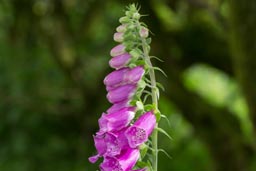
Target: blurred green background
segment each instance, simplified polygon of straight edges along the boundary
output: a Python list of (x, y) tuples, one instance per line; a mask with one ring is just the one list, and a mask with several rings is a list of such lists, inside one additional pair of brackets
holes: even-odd
[(173, 137), (172, 141), (163, 135), (159, 135), (159, 145), (171, 155), (172, 160), (160, 152), (159, 171), (256, 171), (256, 80), (256, 0), (143, 0), (139, 1), (119, 0), (0, 0), (0, 171), (94, 171), (98, 169), (98, 165), (89, 163), (87, 158), (95, 153), (92, 136), (98, 129), (97, 120), (100, 116), (110, 105), (106, 99), (106, 92), (103, 82), (104, 76), (111, 71), (107, 61), (110, 59), (109, 50), (117, 44), (112, 39), (115, 29), (119, 25), (118, 20), (124, 13), (125, 6), (131, 3), (138, 3), (141, 7), (141, 13), (149, 16), (141, 18), (152, 31), (152, 39), (151, 54), (160, 57), (165, 63), (154, 61), (154, 64), (162, 68), (167, 74), (167, 78), (158, 73), (158, 81), (163, 83), (166, 89), (160, 96), (160, 109), (169, 119), (170, 125), (163, 119), (159, 124)]

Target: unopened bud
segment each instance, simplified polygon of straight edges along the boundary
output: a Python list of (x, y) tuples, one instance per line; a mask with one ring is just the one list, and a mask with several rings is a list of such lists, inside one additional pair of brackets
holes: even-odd
[(125, 32), (126, 30), (127, 25), (125, 24), (123, 24), (121, 25), (116, 28), (117, 33), (118, 32)]
[(129, 22), (129, 18), (125, 16), (126, 17), (121, 17), (119, 20), (119, 22), (123, 24), (124, 23), (128, 23)]
[(140, 14), (137, 12), (133, 14), (133, 18), (138, 20), (139, 18), (140, 20)]
[(118, 33), (120, 32), (114, 34), (114, 39), (113, 37), (114, 41), (118, 42), (122, 42), (124, 38), (123, 37), (123, 33)]
[(142, 38), (147, 38), (149, 34), (148, 29), (145, 27), (141, 27), (140, 32), (139, 33)]

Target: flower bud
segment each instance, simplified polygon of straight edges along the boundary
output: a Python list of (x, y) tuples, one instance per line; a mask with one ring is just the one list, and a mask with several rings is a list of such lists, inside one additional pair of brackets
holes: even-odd
[(120, 55), (125, 53), (125, 46), (121, 44), (118, 45), (111, 49), (110, 54), (112, 57)]
[(119, 85), (122, 81), (123, 83), (125, 73), (129, 71), (129, 68), (121, 68), (123, 69), (116, 70), (112, 72), (105, 77), (104, 81), (103, 81), (106, 86), (114, 87), (115, 85)]
[(124, 82), (131, 83), (139, 83), (137, 82), (141, 79), (145, 72), (143, 67), (139, 66), (135, 67), (128, 71), (124, 74)]
[(141, 55), (142, 57), (142, 53), (136, 48), (134, 49), (129, 52), (131, 56), (135, 59), (138, 59)]
[(137, 85), (137, 84), (140, 80), (144, 74), (144, 68), (140, 66), (138, 66), (131, 69), (127, 68), (123, 68), (118, 70), (116, 70), (107, 75), (104, 80), (104, 83), (106, 86), (107, 91), (111, 91), (115, 89), (120, 86), (130, 84)]
[(140, 32), (139, 33), (142, 38), (147, 38), (149, 34), (148, 29), (145, 27), (141, 27)]
[(118, 33), (115, 33), (113, 38), (114, 40), (114, 41), (118, 42), (122, 42), (124, 38), (123, 37), (123, 33), (116, 32)]
[(123, 24), (119, 26), (116, 28), (117, 33), (118, 32), (122, 32), (122, 33), (126, 31), (126, 29), (127, 25), (125, 24)]
[(133, 18), (139, 20), (140, 18), (140, 14), (137, 12), (136, 11), (133, 15)]
[(125, 24), (123, 23), (128, 23), (130, 20), (128, 17), (124, 16), (125, 17), (121, 17), (119, 20), (120, 23)]
[(131, 58), (131, 55), (127, 53), (124, 53), (124, 54), (116, 56), (112, 58), (111, 59), (109, 62), (110, 67), (117, 69), (124, 67), (128, 64)]
[(125, 85), (118, 87), (117, 88), (112, 90), (108, 92), (107, 97), (107, 98), (109, 102), (114, 104), (115, 103), (116, 103), (126, 100), (130, 99), (134, 94), (136, 90), (137, 86), (136, 85), (128, 84), (129, 85)]

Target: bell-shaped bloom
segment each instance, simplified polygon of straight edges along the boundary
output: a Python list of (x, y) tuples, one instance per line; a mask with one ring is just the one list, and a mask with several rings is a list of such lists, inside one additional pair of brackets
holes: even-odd
[(124, 78), (126, 72), (129, 71), (129, 68), (121, 68), (123, 69), (116, 70), (107, 75), (104, 80), (104, 84), (107, 86), (113, 87), (117, 85), (118, 85), (123, 82)]
[(125, 100), (129, 100), (134, 94), (136, 92), (137, 86), (133, 84), (126, 84), (128, 85), (123, 85), (114, 89), (109, 91), (107, 95), (107, 98), (110, 103), (115, 104), (113, 103), (118, 103)]
[(127, 128), (125, 128), (119, 131), (102, 133), (97, 133), (95, 137), (94, 135), (94, 141), (96, 149), (98, 154), (89, 158), (89, 160), (91, 163), (95, 163), (98, 159), (100, 157), (104, 156), (113, 157), (121, 154), (121, 151), (124, 149), (129, 148), (128, 142), (126, 137), (125, 137), (124, 133)]
[(120, 154), (122, 149), (127, 148), (129, 147), (127, 139), (123, 132), (126, 130), (121, 130), (119, 131), (114, 133), (110, 132), (107, 132), (105, 136), (106, 150), (105, 156), (113, 157), (118, 155)]
[(114, 68), (115, 69), (123, 68), (124, 67), (128, 64), (131, 59), (131, 55), (129, 53), (126, 53), (119, 55), (112, 58), (111, 59), (109, 62), (110, 67)]
[(121, 154), (115, 157), (105, 157), (103, 162), (100, 166), (101, 171), (129, 171), (133, 168), (140, 156), (139, 150), (137, 148), (131, 149), (133, 148), (126, 148), (128, 149), (123, 150)]
[(135, 67), (131, 69), (127, 72), (124, 75), (124, 80), (122, 81), (129, 83), (136, 83), (141, 79), (145, 72), (143, 67), (142, 66), (138, 66), (136, 67)]
[(152, 111), (148, 112), (147, 112), (139, 117), (138, 120), (134, 121), (136, 122), (126, 130), (125, 134), (128, 140), (128, 142), (131, 148), (134, 148), (138, 146), (147, 141), (148, 138), (152, 132), (155, 126), (156, 122), (156, 118)]
[(125, 33), (118, 32), (116, 33), (115, 33), (113, 37), (114, 41), (118, 42), (122, 42), (124, 39), (123, 34)]
[(112, 130), (117, 131), (123, 129), (123, 128), (128, 126), (132, 119), (134, 118), (135, 114), (135, 108), (133, 107), (126, 107), (128, 108), (124, 108), (116, 112), (107, 114), (103, 113), (101, 117), (98, 121), (99, 122), (100, 132), (105, 132), (114, 131)]
[(122, 44), (120, 44), (111, 49), (110, 54), (112, 57), (120, 55), (125, 53), (125, 46)]
[(95, 135), (97, 136), (93, 136), (94, 140), (94, 142), (96, 149), (98, 153), (98, 154), (89, 158), (89, 160), (91, 163), (95, 163), (98, 159), (99, 157), (103, 156), (106, 152), (107, 148), (107, 144), (106, 144), (104, 139), (105, 135), (106, 134), (99, 133), (97, 134)]
[(111, 113), (116, 112), (122, 109), (123, 108), (128, 107), (130, 102), (130, 100), (125, 100), (123, 101), (122, 101), (118, 103), (113, 104), (107, 111), (107, 113)]
[(133, 84), (137, 84), (138, 82), (142, 77), (144, 73), (145, 72), (143, 67), (139, 66), (138, 66), (131, 69), (127, 68), (123, 68), (112, 72), (105, 77), (104, 82), (104, 83), (106, 86), (107, 91), (109, 91), (113, 90), (117, 87), (122, 86), (120, 85)]

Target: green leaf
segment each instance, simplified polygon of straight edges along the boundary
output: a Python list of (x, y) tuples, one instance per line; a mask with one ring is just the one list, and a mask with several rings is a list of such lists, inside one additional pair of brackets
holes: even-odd
[(145, 144), (141, 145), (140, 148), (141, 160), (144, 158), (147, 153), (148, 150), (148, 146)]
[(157, 82), (156, 83), (157, 87), (158, 87), (163, 91), (165, 91), (165, 89), (163, 85), (161, 83)]
[(155, 106), (152, 104), (148, 104), (144, 106), (144, 110), (146, 111), (150, 111), (155, 109)]
[(155, 114), (157, 123), (160, 121), (161, 117), (161, 113), (160, 112), (156, 112)]
[(161, 128), (157, 127), (156, 130), (162, 133), (167, 136), (170, 140), (173, 140), (171, 136), (164, 130)]
[(145, 103), (147, 99), (150, 95), (151, 94), (146, 94), (143, 98), (143, 103)]
[(158, 152), (163, 152), (169, 159), (173, 159), (172, 158), (166, 151), (162, 149), (158, 149)]
[[(152, 168), (151, 163), (149, 161), (145, 162), (141, 161), (138, 161), (136, 164), (137, 167), (140, 168), (146, 168), (144, 167), (148, 168)], [(147, 168), (147, 170), (148, 170), (148, 169)]]
[(165, 62), (163, 60), (155, 56), (150, 56), (151, 59), (156, 59), (161, 62)]
[(161, 114), (161, 118), (164, 118), (167, 122), (169, 126), (170, 128), (171, 126), (169, 119), (163, 114)]
[(153, 69), (159, 71), (166, 77), (167, 77), (167, 75), (161, 68), (157, 67), (153, 67)]

